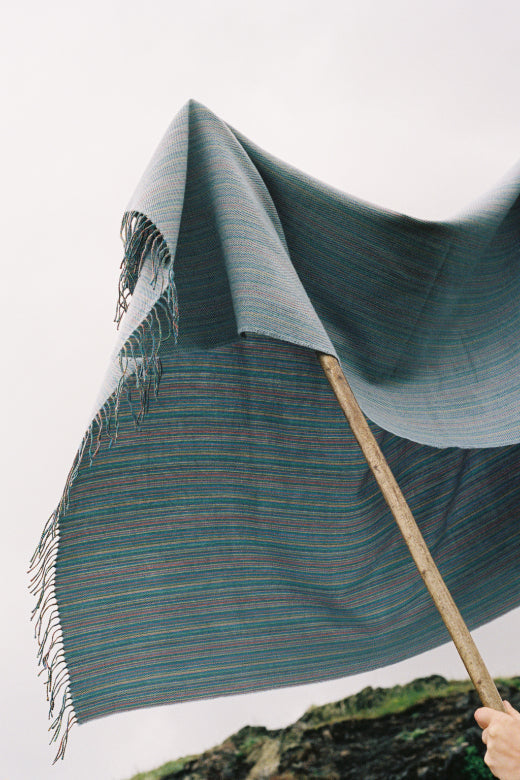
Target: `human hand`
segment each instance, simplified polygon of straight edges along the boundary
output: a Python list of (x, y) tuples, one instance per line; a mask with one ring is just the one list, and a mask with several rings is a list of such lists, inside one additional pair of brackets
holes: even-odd
[(487, 749), (484, 760), (494, 775), (501, 780), (520, 780), (520, 713), (515, 710), (508, 701), (504, 701), (505, 713), (486, 707), (478, 708), (474, 715), (476, 721), (483, 730), (482, 739)]

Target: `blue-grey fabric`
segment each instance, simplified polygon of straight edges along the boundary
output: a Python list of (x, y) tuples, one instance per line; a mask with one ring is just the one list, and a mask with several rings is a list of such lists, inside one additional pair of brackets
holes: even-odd
[[(520, 175), (517, 170), (475, 208), (448, 222), (428, 222), (385, 211), (338, 192), (263, 152), (201, 105), (190, 100), (169, 127), (127, 208), (147, 215), (160, 230), (177, 262), (177, 288), (183, 295), (183, 275), (194, 261), (202, 274), (194, 291), (191, 276), (185, 284), (180, 342), (189, 345), (227, 343), (237, 332), (254, 332), (337, 355), (365, 413), (385, 429), (415, 441), (435, 446), (484, 447), (516, 443), (520, 438), (519, 248)], [(100, 403), (114, 390), (114, 378), (104, 387)], [(127, 328), (138, 325), (137, 317), (127, 323)], [(181, 214), (184, 222), (179, 241)]]
[(191, 100), (174, 119), (129, 203), (123, 226), (125, 250), (119, 300), (120, 338), (62, 498), (44, 532), (34, 560), (37, 630), (52, 703), (60, 708), (55, 723), (62, 755), (71, 724), (126, 709), (339, 677), (394, 662), (433, 647), (448, 637), (317, 362), (315, 351), (337, 355), (466, 620), (473, 628), (520, 604), (517, 511), (520, 495), (519, 392), (519, 179), (514, 175), (460, 218), (435, 224), (388, 212), (335, 191), (265, 153), (202, 106)]

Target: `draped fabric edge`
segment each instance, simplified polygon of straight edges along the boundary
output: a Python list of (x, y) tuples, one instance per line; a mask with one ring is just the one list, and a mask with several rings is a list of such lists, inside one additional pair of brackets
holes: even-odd
[(102, 445), (112, 446), (117, 441), (119, 408), (123, 399), (129, 406), (135, 425), (139, 425), (146, 413), (151, 393), (157, 395), (161, 374), (161, 363), (158, 355), (161, 345), (170, 338), (177, 339), (178, 327), (178, 309), (172, 257), (163, 236), (151, 220), (142, 213), (131, 211), (124, 214), (120, 233), (124, 244), (124, 255), (119, 282), (119, 294), (115, 320), (118, 324), (129, 307), (128, 300), (133, 293), (139, 276), (146, 262), (152, 271), (152, 286), (157, 284), (160, 269), (166, 273), (167, 283), (145, 317), (140, 322), (123, 344), (118, 354), (119, 366), (121, 373), (117, 387), (97, 411), (81, 442), (66, 480), (65, 487), (58, 505), (49, 518), (30, 562), (30, 592), (37, 600), (30, 616), (35, 625), (35, 635), (38, 645), (37, 659), (41, 674), (46, 674), (45, 687), (49, 710), (51, 744), (58, 741), (58, 749), (53, 763), (64, 758), (69, 732), (73, 725), (78, 722), (70, 687), (70, 677), (66, 662), (63, 635), (55, 588), (56, 565), (60, 540), (60, 521), (68, 508), (70, 491), (83, 460), (87, 457), (91, 463)]

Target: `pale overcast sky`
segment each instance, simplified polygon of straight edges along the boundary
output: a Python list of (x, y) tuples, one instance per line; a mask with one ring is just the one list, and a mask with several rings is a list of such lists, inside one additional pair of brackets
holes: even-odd
[[(227, 0), (97, 0), (26, 2), (4, 4), (0, 34), (1, 171), (3, 363), (2, 478), (3, 516), (0, 571), (3, 592), (0, 775), (7, 780), (124, 780), (134, 773), (216, 743), (246, 723), (279, 726), (295, 719), (311, 704), (334, 700), (368, 685), (388, 685), (432, 672), (462, 678), (465, 672), (451, 647), (357, 678), (267, 693), (137, 711), (92, 722), (72, 730), (66, 760), (52, 770), (42, 678), (37, 677), (26, 572), (29, 557), (47, 518), (57, 502), (95, 398), (116, 335), (113, 320), (121, 250), (119, 226), (125, 204), (166, 126), (188, 98), (195, 98), (267, 150), (344, 191), (398, 211), (431, 219), (449, 217), (492, 186), (520, 157), (520, 102), (518, 98), (520, 8), (516, 0), (323, 0), (319, 1)], [(493, 674), (520, 674), (517, 652), (520, 623), (518, 610), (474, 633)]]

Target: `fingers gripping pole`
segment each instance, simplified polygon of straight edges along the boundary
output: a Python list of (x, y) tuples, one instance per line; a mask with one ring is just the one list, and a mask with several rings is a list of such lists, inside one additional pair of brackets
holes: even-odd
[(336, 358), (319, 352), (318, 359), (358, 442), (370, 468), (393, 515), (428, 590), (452, 638), (460, 656), (484, 706), (504, 711), (502, 700), (465, 623), (451, 595), (440, 574), (402, 493), (384, 456), (368, 425)]

